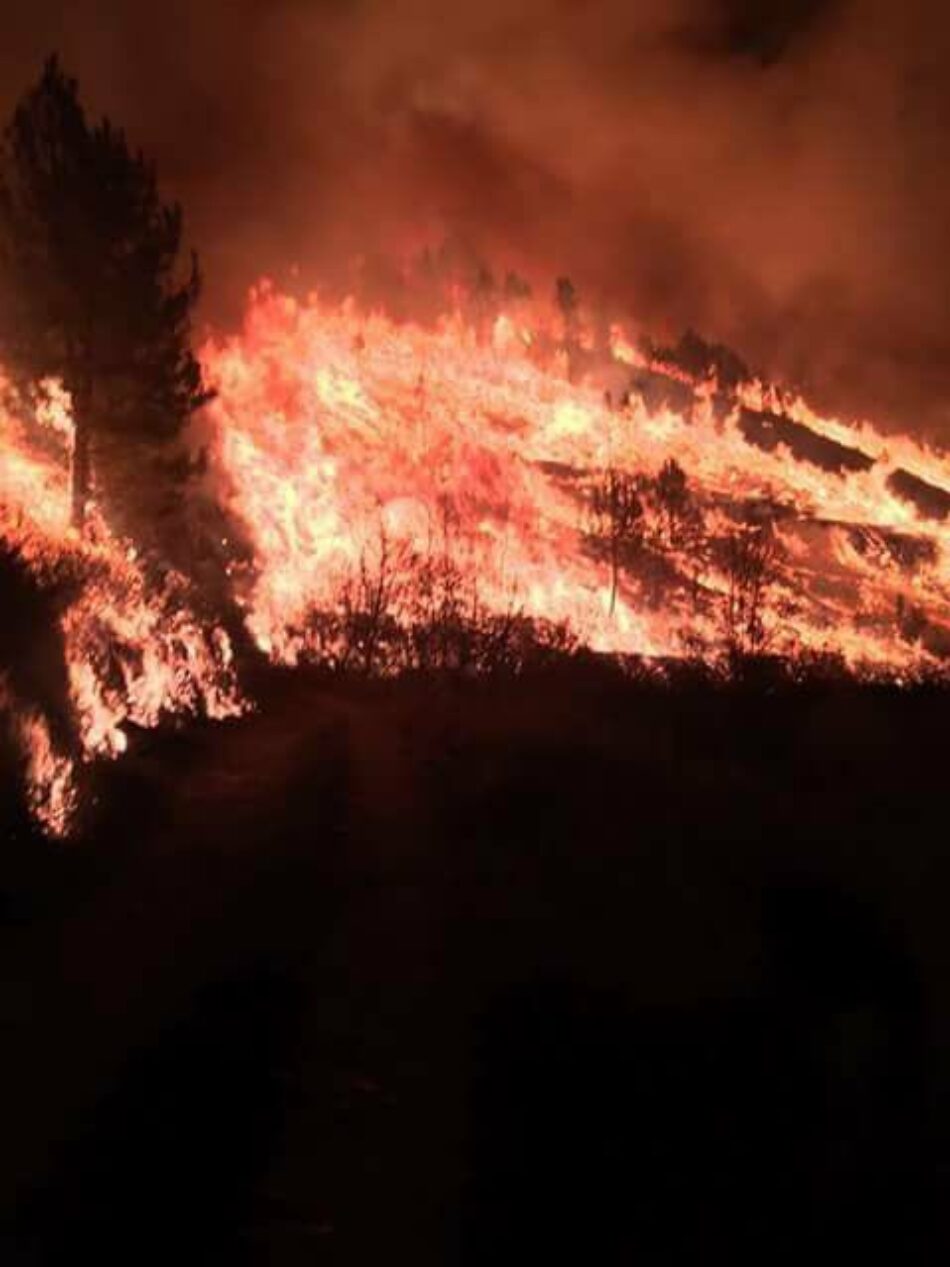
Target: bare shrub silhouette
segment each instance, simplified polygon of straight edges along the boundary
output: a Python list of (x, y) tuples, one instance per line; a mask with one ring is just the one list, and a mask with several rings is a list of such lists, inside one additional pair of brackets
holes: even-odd
[(681, 522), (686, 519), (690, 501), (686, 473), (674, 458), (670, 458), (663, 465), (654, 483), (657, 501), (663, 517), (667, 543), (672, 546), (677, 543), (678, 531)]
[(610, 586), (609, 612), (611, 616), (615, 610), (622, 556), (638, 550), (644, 541), (644, 505), (640, 493), (640, 478), (611, 467), (606, 468), (590, 493), (590, 510), (594, 535), (606, 543), (609, 552)]
[(767, 522), (738, 529), (726, 539), (723, 559), (727, 585), (723, 614), (726, 651), (733, 669), (739, 667), (745, 659), (763, 654), (768, 648), (770, 633), (766, 619), (770, 592), (777, 578), (780, 550), (773, 523)]
[(407, 674), (459, 674), (471, 676), (518, 673), (575, 653), (578, 641), (565, 625), (531, 617), (513, 603), (505, 610), (490, 609), (482, 600), (476, 584), (453, 559), (449, 530), (443, 526), (442, 540), (422, 550), (407, 542), (395, 542), (381, 529), (376, 547), (362, 551), (358, 564), (342, 582), (333, 609), (314, 612), (304, 633), (310, 659), (336, 672), (385, 677)]

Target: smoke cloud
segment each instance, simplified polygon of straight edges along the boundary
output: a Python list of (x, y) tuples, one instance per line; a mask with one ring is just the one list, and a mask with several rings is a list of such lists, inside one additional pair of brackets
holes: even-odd
[(763, 372), (803, 386), (828, 407), (926, 431), (950, 444), (950, 170), (944, 156), (950, 128), (949, 25), (938, 0), (639, 0), (483, 0), (465, 7), (429, 0), (167, 0), (150, 8), (117, 2), (106, 20), (98, 0), (39, 0), (7, 22), (0, 62), (0, 106), (7, 111), (54, 48), (80, 80), (89, 110), (110, 113), (157, 162), (165, 186), (183, 200), (207, 276), (206, 318), (218, 324), (236, 319), (246, 288), (263, 272), (285, 281), (296, 265), (302, 286), (345, 285), (356, 257), (372, 258), (452, 237), (466, 242), (498, 268), (516, 267), (537, 278), (569, 273), (581, 292), (624, 309), (659, 337), (675, 337), (688, 326), (732, 346)]

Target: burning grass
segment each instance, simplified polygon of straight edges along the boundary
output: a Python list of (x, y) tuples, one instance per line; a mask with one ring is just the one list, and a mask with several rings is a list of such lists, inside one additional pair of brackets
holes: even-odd
[[(730, 377), (693, 341), (689, 367), (637, 347), (623, 331), (517, 298), (507, 310), (466, 315), (463, 295), (451, 315), (427, 326), (312, 297), (300, 303), (263, 286), (253, 294), (242, 334), (207, 345), (202, 358), (218, 397), (196, 423), (194, 441), (206, 458), (203, 489), (245, 540), (242, 558), (222, 541), (219, 560), (235, 607), (258, 654), (279, 667), (310, 663), (346, 675), (511, 674), (581, 656), (609, 656), (631, 672), (668, 678), (679, 664), (712, 679), (777, 672), (785, 681), (825, 671), (902, 682), (942, 677), (950, 648), (949, 526), (939, 513), (950, 488), (950, 460), (908, 439), (817, 417), (802, 402)], [(113, 530), (101, 497), (81, 538), (69, 528), (70, 401), (46, 383), (29, 403), (11, 396), (0, 416), (0, 544), (3, 554), (5, 706), (27, 770), (30, 801), (48, 831), (64, 833), (76, 808), (82, 764), (124, 752), (130, 727), (151, 728), (174, 716), (231, 717), (244, 706), (232, 639), (218, 619), (201, 616), (202, 596), (179, 573), (155, 566)]]
[(66, 835), (78, 801), (78, 766), (94, 758), (115, 758), (126, 750), (128, 724), (151, 728), (168, 716), (202, 713), (218, 719), (235, 714), (242, 707), (227, 637), (221, 629), (204, 627), (192, 609), (185, 581), (171, 573), (157, 581), (129, 543), (114, 536), (100, 513), (81, 540), (69, 527), (68, 461), (12, 413), (0, 414), (0, 445), (5, 459), (0, 470), (0, 588), (3, 594), (2, 647), (5, 704), (26, 768), (30, 801), (48, 832)]
[[(931, 668), (940, 661), (950, 617), (945, 525), (894, 490), (894, 471), (910, 466), (936, 490), (950, 485), (950, 463), (918, 446), (828, 421), (824, 427), (837, 448), (876, 454), (847, 466), (794, 455), (784, 440), (767, 448), (750, 440), (743, 423), (750, 402), (785, 408), (791, 425), (821, 441), (825, 434), (798, 401), (783, 402), (752, 384), (724, 397), (708, 379), (645, 363), (617, 329), (605, 336), (558, 330), (556, 316), (499, 313), (492, 323), (471, 325), (458, 313), (431, 327), (397, 322), (348, 304), (299, 303), (265, 288), (254, 295), (243, 335), (207, 348), (204, 360), (220, 393), (210, 412), (210, 451), (219, 493), (252, 542), (253, 562), (239, 591), (253, 635), (266, 654), (285, 663), (321, 654), (321, 638), (306, 631), (316, 613), (339, 610), (371, 571), (393, 570), (397, 556), (448, 564), (481, 610), (564, 626), (577, 641), (599, 652), (650, 657), (715, 656), (736, 636), (737, 543), (769, 531), (770, 560), (741, 649), (836, 654), (859, 673), (872, 666), (904, 673)], [(908, 640), (895, 613), (910, 606), (925, 613), (928, 635)], [(677, 410), (655, 402), (657, 377), (687, 392), (689, 403)], [(900, 562), (885, 546), (897, 536), (922, 547)], [(856, 549), (856, 532), (877, 548)]]

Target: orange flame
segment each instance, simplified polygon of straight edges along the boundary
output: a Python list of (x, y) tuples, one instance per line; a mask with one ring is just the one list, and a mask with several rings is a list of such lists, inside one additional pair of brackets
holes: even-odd
[[(501, 314), (484, 339), (456, 313), (432, 329), (312, 298), (298, 303), (265, 285), (254, 293), (242, 335), (207, 347), (204, 359), (220, 393), (213, 408), (214, 458), (223, 500), (244, 525), (256, 551), (254, 579), (246, 598), (248, 628), (273, 658), (291, 663), (315, 651), (307, 621), (338, 603), (341, 589), (380, 536), (422, 553), (448, 549), (487, 607), (567, 623), (577, 637), (598, 651), (677, 657), (722, 642), (719, 612), (730, 581), (715, 557), (703, 567), (701, 603), (689, 598), (687, 583), (671, 586), (662, 605), (647, 601), (645, 581), (627, 568), (614, 603), (606, 568), (584, 521), (584, 491), (606, 468), (652, 476), (672, 457), (685, 469), (709, 538), (736, 529), (736, 507), (747, 501), (769, 501), (784, 510), (776, 525), (784, 559), (769, 612), (769, 646), (778, 652), (831, 651), (859, 671), (872, 666), (905, 673), (937, 664), (934, 648), (904, 637), (894, 623), (899, 604), (922, 606), (938, 634), (950, 621), (946, 524), (928, 521), (887, 482), (898, 463), (942, 489), (950, 488), (950, 462), (912, 442), (817, 418), (799, 401), (784, 410), (816, 432), (877, 458), (867, 470), (838, 473), (796, 458), (782, 445), (768, 452), (749, 444), (739, 424), (739, 408), (775, 404), (757, 384), (744, 387), (727, 417), (717, 419), (708, 384), (695, 384), (689, 409), (650, 408), (635, 381), (644, 364), (631, 338), (614, 326), (598, 358), (589, 355), (579, 382), (566, 381), (564, 348), (524, 330), (523, 318)], [(891, 547), (893, 533), (926, 544), (913, 568), (899, 563)], [(667, 547), (667, 560), (681, 579), (697, 574), (690, 550)], [(629, 389), (623, 409), (605, 397), (604, 384), (623, 381)], [(578, 347), (596, 344), (589, 331)]]
[[(913, 439), (818, 416), (806, 404), (759, 383), (745, 383), (725, 405), (715, 383), (647, 362), (631, 332), (517, 304), (489, 319), (466, 320), (457, 309), (432, 327), (311, 297), (297, 302), (264, 284), (253, 293), (242, 333), (207, 345), (203, 362), (219, 394), (206, 413), (211, 480), (222, 505), (240, 523), (252, 549), (252, 565), (233, 572), (234, 594), (257, 646), (275, 662), (292, 664), (338, 651), (324, 617), (369, 594), (398, 625), (411, 626), (427, 608), (419, 595), (440, 569), (465, 609), (504, 618), (516, 613), (569, 634), (595, 651), (651, 658), (724, 655), (737, 602), (736, 541), (750, 541), (749, 515), (766, 508), (770, 529), (768, 585), (759, 576), (754, 646), (785, 655), (831, 653), (859, 674), (884, 672), (899, 680), (943, 669), (950, 654), (950, 526), (906, 493), (915, 481), (950, 507), (950, 459)], [(31, 702), (0, 695), (0, 706), (14, 715), (35, 815), (50, 833), (66, 833), (78, 806), (76, 762), (123, 753), (129, 724), (151, 728), (173, 713), (230, 717), (243, 707), (228, 637), (196, 619), (180, 577), (158, 584), (94, 505), (82, 540), (69, 529), (68, 473), (72, 436), (69, 398), (56, 383), (43, 383), (31, 411), (0, 408), (0, 542), (24, 559), (39, 578), (67, 569), (82, 579), (61, 617), (79, 753), (57, 752), (48, 722)], [(834, 469), (791, 451), (790, 442), (759, 446), (749, 439), (747, 411), (783, 419), (853, 458)], [(605, 542), (603, 490), (622, 486), (634, 531), (630, 540)], [(687, 476), (689, 515), (677, 529), (657, 477), (672, 458)]]
[[(201, 712), (220, 719), (240, 711), (242, 702), (233, 673), (229, 643), (223, 631), (202, 629), (187, 607), (184, 588), (173, 579), (160, 588), (148, 580), (130, 544), (115, 537), (96, 508), (82, 540), (69, 526), (68, 455), (72, 432), (68, 397), (54, 384), (44, 384), (33, 423), (0, 409), (0, 545), (24, 559), (39, 579), (65, 573), (80, 578), (79, 592), (62, 613), (62, 626), (70, 691), (78, 738), (78, 753), (57, 752), (46, 719), (37, 713), (34, 702), (12, 699), (9, 689), (0, 700), (16, 717), (16, 730), (27, 767), (29, 800), (41, 824), (53, 834), (67, 834), (77, 805), (75, 760), (119, 756), (127, 747), (126, 723), (153, 728), (165, 715)], [(58, 440), (65, 454), (43, 442), (44, 434)]]

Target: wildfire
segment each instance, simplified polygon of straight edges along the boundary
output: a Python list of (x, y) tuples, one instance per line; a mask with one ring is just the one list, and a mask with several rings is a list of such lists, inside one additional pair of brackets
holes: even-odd
[[(149, 580), (131, 545), (115, 537), (97, 511), (81, 541), (69, 525), (68, 452), (71, 430), (68, 399), (53, 386), (43, 392), (33, 418), (26, 421), (8, 409), (0, 412), (0, 548), (27, 565), (41, 587), (62, 585), (65, 597), (55, 637), (61, 638), (74, 735), (70, 744), (52, 739), (50, 719), (37, 710), (37, 701), (20, 698), (12, 671), (0, 698), (0, 711), (13, 715), (13, 737), (24, 758), (30, 804), (43, 826), (53, 835), (67, 835), (78, 803), (77, 762), (119, 756), (127, 747), (126, 726), (154, 727), (165, 715), (200, 712), (221, 719), (242, 708), (227, 639), (220, 629), (203, 629), (189, 609), (184, 586), (173, 577), (160, 586)], [(45, 651), (44, 673), (52, 670), (59, 649), (53, 642)], [(17, 611), (4, 612), (4, 620), (17, 621)]]
[[(950, 488), (950, 462), (905, 437), (896, 439), (814, 415), (801, 401), (787, 401), (757, 384), (743, 385), (723, 412), (711, 382), (697, 381), (669, 366), (652, 366), (617, 326), (600, 340), (587, 328), (577, 334), (574, 358), (550, 314), (529, 325), (523, 314), (500, 313), (488, 329), (454, 314), (433, 327), (397, 322), (349, 303), (297, 302), (264, 286), (254, 294), (242, 335), (207, 347), (204, 360), (220, 394), (212, 409), (214, 458), (222, 497), (247, 530), (255, 551), (253, 577), (244, 598), (248, 625), (261, 648), (281, 662), (324, 653), (319, 615), (338, 608), (355, 575), (397, 570), (396, 559), (446, 559), (483, 608), (565, 625), (577, 639), (597, 650), (651, 657), (713, 656), (722, 644), (729, 591), (736, 586), (725, 544), (748, 527), (749, 513), (766, 506), (777, 546), (759, 646), (780, 654), (831, 652), (858, 672), (875, 668), (904, 673), (938, 665), (945, 653), (950, 616), (947, 530), (894, 489), (898, 466), (938, 491)], [(589, 508), (606, 476), (639, 480), (644, 511), (613, 585), (603, 541), (611, 526), (593, 523)], [(852, 469), (833, 469), (795, 456), (784, 442), (769, 448), (752, 443), (742, 422), (749, 409), (775, 412), (856, 455)], [(663, 505), (648, 491), (671, 458), (686, 474), (689, 495), (680, 524), (666, 523)], [(687, 385), (687, 404), (651, 403), (644, 376)], [(922, 610), (925, 631), (909, 637), (899, 615)]]
[[(832, 655), (857, 675), (882, 672), (898, 678), (942, 670), (950, 653), (950, 459), (908, 438), (817, 416), (805, 403), (753, 382), (722, 390), (713, 371), (699, 377), (650, 357), (626, 330), (518, 302), (508, 310), (464, 316), (465, 301), (435, 325), (400, 321), (351, 302), (295, 301), (264, 284), (253, 293), (242, 333), (204, 348), (205, 369), (218, 394), (201, 421), (210, 487), (250, 544), (250, 564), (230, 567), (235, 600), (260, 651), (279, 664), (315, 659), (384, 673), (447, 663), (476, 669), (519, 639), (653, 660), (700, 656), (712, 664), (735, 652)], [(40, 582), (66, 592), (55, 628), (64, 650), (75, 747), (69, 751), (53, 717), (22, 694), (12, 673), (0, 681), (0, 707), (14, 718), (34, 812), (49, 832), (65, 834), (77, 807), (81, 763), (123, 753), (129, 725), (152, 727), (174, 714), (234, 715), (243, 706), (230, 644), (223, 630), (202, 625), (182, 577), (156, 579), (95, 505), (82, 539), (69, 529), (68, 473), (72, 428), (68, 396), (47, 382), (30, 408), (0, 408), (0, 544)]]

